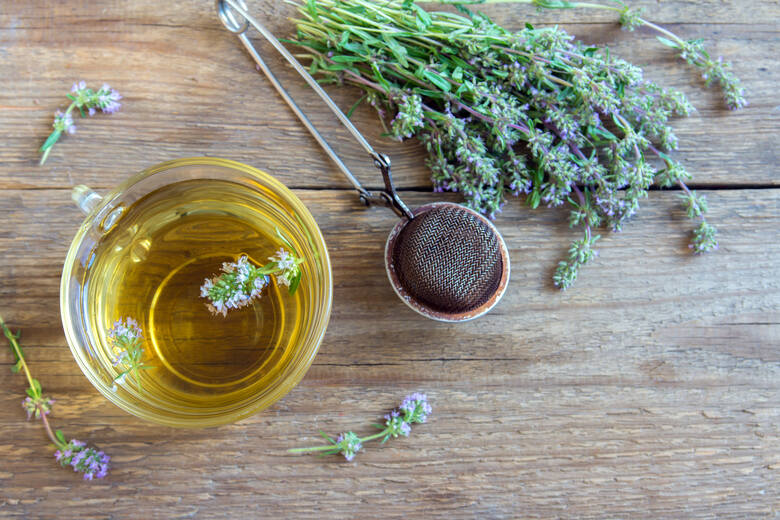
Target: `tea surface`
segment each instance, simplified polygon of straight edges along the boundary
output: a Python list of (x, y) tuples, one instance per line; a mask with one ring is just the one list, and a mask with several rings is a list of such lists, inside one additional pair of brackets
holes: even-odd
[[(223, 262), (233, 262), (243, 253), (256, 265), (263, 265), (282, 244), (275, 232), (279, 224), (270, 213), (263, 212), (252, 192), (239, 184), (214, 180), (193, 180), (166, 186), (142, 198), (127, 209), (117, 223), (98, 244), (84, 283), (90, 333), (105, 350), (103, 354), (109, 363), (113, 354), (105, 333), (114, 321), (128, 316), (137, 320), (144, 331), (144, 363), (155, 368), (139, 372), (145, 399), (179, 402), (185, 406), (217, 407), (228, 400), (237, 402), (248, 397), (273, 378), (288, 360), (289, 348), (301, 333), (299, 318), (307, 307), (309, 291), (302, 287), (291, 296), (285, 286), (279, 287), (272, 278), (260, 297), (247, 307), (230, 310), (225, 317), (211, 314), (199, 292), (204, 280), (218, 274)], [(135, 391), (133, 380), (124, 384), (128, 391)], [(308, 283), (305, 274), (301, 284)]]

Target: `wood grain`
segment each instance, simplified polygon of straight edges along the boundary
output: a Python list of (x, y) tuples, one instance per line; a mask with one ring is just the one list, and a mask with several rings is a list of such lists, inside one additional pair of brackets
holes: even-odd
[[(0, 313), (21, 335), (31, 368), (57, 403), (51, 420), (68, 435), (97, 444), (112, 456), (113, 470), (105, 481), (86, 483), (56, 465), (39, 424), (23, 421), (23, 377), (10, 374), (11, 354), (0, 352), (0, 518), (463, 518), (494, 519), (535, 518), (778, 518), (780, 500), (780, 179), (777, 172), (780, 117), (777, 106), (778, 4), (772, 1), (638, 1), (654, 18), (688, 37), (703, 36), (715, 51), (729, 56), (748, 87), (752, 106), (734, 115), (721, 109), (715, 92), (702, 91), (696, 77), (642, 31), (632, 36), (617, 29), (608, 13), (587, 10), (544, 12), (503, 4), (483, 7), (505, 26), (558, 23), (590, 41), (609, 43), (618, 53), (646, 66), (649, 76), (688, 92), (700, 111), (677, 125), (684, 160), (710, 202), (711, 221), (720, 231), (720, 250), (695, 257), (686, 248), (690, 227), (674, 192), (653, 191), (633, 223), (600, 241), (600, 253), (569, 292), (557, 292), (550, 283), (553, 268), (575, 236), (561, 210), (530, 209), (512, 200), (496, 222), (510, 249), (512, 277), (505, 297), (489, 315), (462, 325), (438, 324), (417, 316), (394, 297), (382, 265), (383, 244), (396, 218), (388, 209), (364, 208), (261, 77), (255, 77), (247, 56), (214, 17), (212, 2), (142, 2), (7, 3), (0, 12), (0, 125), (4, 135), (0, 159)], [(204, 431), (173, 430), (140, 422), (101, 398), (80, 372), (64, 340), (58, 310), (60, 266), (82, 216), (70, 201), (70, 185), (85, 182), (102, 190), (157, 162), (191, 155), (218, 155), (266, 169), (294, 188), (322, 228), (331, 253), (335, 286), (332, 320), (315, 363), (299, 386), (268, 410), (238, 424)], [(355, 461), (286, 454), (286, 448), (319, 444), (318, 429), (334, 434), (351, 429), (363, 434), (409, 391), (427, 391), (435, 413), (408, 438), (370, 446)], [(115, 85), (127, 98), (120, 114), (83, 121), (77, 134), (58, 144), (45, 168), (37, 167), (37, 150), (70, 83), (78, 78)], [(416, 144), (384, 141), (369, 110), (360, 108), (355, 121), (374, 144), (391, 155), (404, 200), (412, 207), (434, 200), (457, 200), (457, 196), (426, 193), (429, 179)], [(376, 173), (363, 164), (363, 155), (293, 75), (276, 58), (271, 60), (292, 92), (368, 184), (376, 184)], [(254, 1), (252, 7), (278, 35), (289, 32), (289, 5)], [(355, 91), (331, 88), (341, 106), (348, 107)]]
[[(254, 71), (253, 63), (238, 41), (219, 24), (209, 2), (170, 3), (144, 9), (109, 2), (103, 10), (81, 4), (53, 5), (43, 19), (35, 3), (19, 3), (0, 14), (0, 50), (5, 88), (0, 91), (0, 115), (15, 130), (6, 136), (0, 159), (8, 167), (0, 172), (0, 188), (65, 187), (81, 182), (99, 188), (111, 187), (129, 174), (174, 157), (214, 155), (250, 163), (275, 174), (288, 185), (299, 187), (348, 186), (345, 180), (265, 80)], [(713, 53), (725, 53), (748, 89), (751, 106), (735, 114), (724, 108), (716, 89), (704, 90), (698, 74), (676, 60), (671, 51), (657, 43), (650, 32), (625, 33), (615, 24), (576, 24), (563, 26), (589, 42), (608, 43), (616, 53), (646, 67), (648, 77), (687, 92), (700, 112), (675, 124), (682, 145), (678, 156), (694, 176), (693, 185), (778, 185), (775, 166), (780, 138), (774, 130), (780, 125), (776, 88), (780, 75), (774, 57), (780, 55), (776, 26), (769, 23), (676, 25), (671, 28), (685, 37), (706, 39)], [(78, 125), (78, 135), (58, 143), (44, 169), (37, 166), (37, 149), (49, 133), (53, 111), (62, 106), (71, 83), (81, 77), (93, 84), (108, 82), (126, 96), (123, 111), (111, 117), (94, 117)], [(380, 185), (379, 176), (361, 149), (302, 81), (266, 46), (260, 46), (290, 92), (365, 184)], [(355, 122), (370, 142), (393, 158), (394, 174), (400, 187), (430, 187), (429, 174), (423, 164), (424, 153), (416, 142), (396, 143), (384, 137), (376, 116), (365, 106), (356, 112)], [(256, 3), (258, 16), (280, 35), (290, 34), (293, 25), (284, 17), (292, 13), (278, 3)], [(509, 27), (521, 28), (526, 20), (537, 21), (533, 9), (503, 6), (495, 19)], [(354, 88), (328, 88), (345, 111), (359, 98), (359, 92)], [(603, 20), (603, 14), (580, 9), (578, 21)], [(743, 20), (743, 11), (734, 3), (723, 21)], [(687, 9), (688, 13), (725, 9), (715, 2), (709, 8)], [(772, 2), (758, 3), (758, 11), (771, 9)], [(551, 20), (549, 12), (538, 21)]]
[[(2, 290), (5, 317), (20, 326), (32, 367), (58, 402), (54, 419), (71, 434), (97, 443), (115, 457), (111, 479), (86, 487), (67, 472), (55, 472), (38, 425), (23, 422), (18, 403), (22, 380), (0, 369), (0, 385), (8, 390), (0, 422), (0, 453), (9, 463), (0, 474), (6, 499), (0, 515), (27, 517), (78, 507), (72, 493), (89, 498), (97, 518), (109, 510), (115, 518), (136, 518), (141, 499), (143, 512), (162, 517), (240, 517), (245, 509), (260, 515), (272, 510), (286, 517), (384, 517), (437, 515), (473, 518), (526, 518), (618, 516), (663, 518), (766, 517), (778, 506), (780, 358), (775, 347), (780, 337), (780, 242), (765, 243), (780, 225), (778, 190), (710, 191), (712, 219), (721, 229), (721, 251), (704, 257), (690, 257), (685, 247), (687, 226), (672, 194), (653, 194), (638, 218), (620, 234), (605, 238), (599, 259), (585, 270), (575, 289), (559, 294), (549, 284), (550, 271), (571, 236), (563, 214), (511, 205), (497, 224), (511, 248), (512, 279), (505, 298), (492, 313), (479, 320), (458, 326), (432, 323), (412, 313), (391, 292), (380, 260), (385, 237), (396, 218), (387, 210), (358, 208), (350, 191), (296, 190), (322, 226), (332, 256), (335, 288), (332, 322), (315, 363), (300, 386), (269, 410), (239, 424), (206, 432), (180, 431), (143, 424), (101, 399), (77, 369), (59, 329), (57, 304), (59, 265), (80, 217), (63, 190), (13, 190), (0, 203), (0, 215), (25, 229), (24, 236), (5, 233), (0, 242)], [(317, 443), (317, 428), (333, 433), (352, 428), (362, 431), (406, 392), (427, 390), (436, 409), (430, 423), (417, 427), (412, 437), (369, 449), (354, 462), (285, 454), (287, 447)], [(409, 194), (411, 206), (431, 199), (427, 194)], [(46, 496), (35, 492), (45, 482)]]

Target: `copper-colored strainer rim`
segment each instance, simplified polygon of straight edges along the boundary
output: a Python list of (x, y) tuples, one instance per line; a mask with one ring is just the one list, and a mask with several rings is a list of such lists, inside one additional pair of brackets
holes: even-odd
[(437, 202), (420, 206), (412, 211), (415, 217), (439, 206), (457, 205), (459, 209), (467, 212), (476, 217), (482, 222), (489, 226), (498, 239), (502, 260), (502, 272), (498, 287), (487, 301), (474, 309), (458, 313), (452, 313), (442, 312), (431, 308), (410, 295), (402, 286), (394, 266), (393, 253), (397, 239), (409, 221), (407, 218), (402, 218), (394, 227), (388, 237), (385, 248), (385, 266), (390, 284), (395, 292), (404, 303), (416, 312), (428, 318), (444, 322), (461, 322), (471, 320), (481, 316), (490, 311), (500, 300), (504, 294), (510, 278), (510, 262), (507, 247), (502, 236), (495, 227), (488, 219), (471, 209), (461, 205), (449, 202)]

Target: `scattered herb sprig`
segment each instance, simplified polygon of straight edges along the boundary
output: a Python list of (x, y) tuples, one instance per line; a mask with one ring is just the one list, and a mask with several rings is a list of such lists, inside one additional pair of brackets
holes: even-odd
[(66, 440), (65, 436), (61, 430), (52, 430), (48, 417), (51, 412), (54, 400), (44, 395), (39, 381), (32, 377), (21, 347), (18, 342), (20, 336), (20, 332), (13, 333), (0, 316), (0, 326), (9, 343), (15, 362), (11, 369), (13, 373), (17, 373), (21, 370), (25, 373), (29, 386), (26, 390), (27, 396), (22, 402), (22, 406), (27, 413), (28, 420), (32, 418), (40, 419), (49, 438), (57, 449), (54, 455), (62, 467), (71, 466), (75, 472), (82, 473), (85, 480), (102, 479), (108, 474), (110, 457), (103, 452), (76, 439)]
[[(322, 82), (349, 83), (365, 91), (362, 99), (376, 108), (384, 125), (386, 114), (392, 115), (387, 133), (400, 140), (416, 136), (426, 148), (435, 191), (462, 192), (469, 206), (493, 218), (500, 211), (508, 195), (523, 195), (532, 209), (541, 205), (570, 207), (570, 226), (583, 228), (583, 236), (574, 242), (552, 277), (555, 285), (564, 290), (573, 284), (581, 267), (595, 256), (596, 230), (602, 226), (617, 232), (635, 212), (653, 183), (666, 187), (679, 185), (690, 217), (699, 222), (692, 235), (691, 247), (696, 254), (716, 248), (715, 228), (705, 220), (706, 200), (687, 187), (688, 171), (667, 153), (677, 148), (677, 139), (668, 121), (674, 116), (687, 116), (693, 109), (684, 95), (643, 78), (643, 70), (611, 54), (607, 48), (588, 47), (557, 27), (508, 31), (485, 16), (458, 5), (459, 13), (425, 11), (411, 0), (308, 0), (298, 5), (296, 44), (303, 48), (312, 73), (322, 73)], [(539, 7), (564, 7), (562, 2), (536, 1)], [(629, 25), (647, 22), (634, 15)]]
[(385, 443), (388, 439), (403, 436), (408, 437), (411, 432), (411, 425), (417, 423), (425, 423), (432, 410), (425, 394), (413, 393), (405, 398), (399, 407), (384, 416), (385, 421), (384, 425), (374, 424), (382, 431), (362, 438), (351, 431), (344, 432), (334, 439), (323, 432), (319, 432), (329, 443), (328, 445), (312, 447), (288, 449), (289, 453), (319, 452), (323, 455), (342, 454), (348, 462), (363, 448), (363, 443), (382, 438), (381, 443)]
[(52, 148), (64, 133), (73, 134), (76, 129), (72, 115), (73, 109), (78, 109), (82, 117), (93, 116), (99, 108), (103, 113), (112, 114), (121, 108), (119, 101), (122, 97), (117, 91), (106, 84), (96, 91), (87, 88), (84, 80), (73, 84), (71, 91), (67, 96), (72, 102), (64, 112), (57, 110), (54, 117), (53, 130), (39, 150), (43, 154), (40, 161), (40, 165), (44, 164)]

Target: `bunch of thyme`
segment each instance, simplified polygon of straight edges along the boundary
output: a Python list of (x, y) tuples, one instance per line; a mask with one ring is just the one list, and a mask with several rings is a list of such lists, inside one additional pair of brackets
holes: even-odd
[(679, 57), (700, 71), (707, 87), (716, 82), (720, 86), (726, 105), (735, 111), (748, 105), (740, 80), (731, 72), (731, 64), (720, 57), (713, 59), (706, 50), (701, 39), (684, 40), (669, 30), (643, 18), (643, 8), (634, 8), (619, 0), (606, 0), (610, 3), (584, 2), (561, 0), (436, 0), (441, 3), (459, 4), (508, 3), (529, 4), (541, 9), (566, 9), (587, 8), (613, 11), (619, 14), (619, 23), (626, 30), (633, 31), (637, 28), (644, 26), (662, 35), (657, 37), (659, 42), (678, 51)]
[(27, 396), (22, 402), (22, 406), (26, 412), (28, 420), (34, 417), (41, 420), (48, 436), (57, 449), (54, 455), (62, 467), (71, 466), (75, 472), (82, 473), (85, 480), (102, 479), (108, 474), (110, 457), (103, 452), (76, 439), (66, 440), (65, 436), (61, 430), (53, 431), (47, 417), (51, 412), (54, 400), (44, 395), (40, 382), (31, 375), (22, 350), (18, 342), (20, 332), (12, 333), (0, 315), (0, 327), (9, 342), (15, 361), (11, 368), (12, 372), (17, 373), (22, 369), (25, 373), (29, 386), (26, 390)]
[(103, 113), (111, 114), (119, 110), (122, 105), (118, 102), (122, 97), (117, 91), (106, 84), (96, 91), (89, 89), (84, 81), (73, 84), (71, 91), (67, 96), (72, 102), (64, 112), (57, 110), (55, 114), (53, 125), (54, 129), (39, 150), (43, 154), (40, 161), (40, 165), (44, 164), (52, 148), (64, 133), (73, 134), (76, 130), (72, 115), (73, 109), (78, 109), (82, 117), (93, 116), (99, 108)]
[(328, 445), (302, 448), (295, 448), (286, 450), (291, 453), (319, 452), (323, 455), (336, 454), (341, 453), (347, 461), (351, 461), (354, 457), (363, 447), (363, 443), (381, 438), (384, 444), (388, 439), (401, 436), (408, 437), (411, 432), (411, 425), (417, 423), (425, 423), (432, 410), (425, 394), (413, 393), (405, 398), (399, 407), (384, 416), (385, 421), (384, 425), (374, 424), (382, 431), (362, 438), (351, 431), (341, 433), (335, 440), (323, 432), (319, 432), (329, 443)]
[[(603, 226), (617, 232), (636, 211), (651, 185), (680, 186), (690, 217), (699, 221), (690, 246), (697, 254), (717, 247), (714, 228), (705, 220), (706, 200), (686, 186), (687, 170), (666, 153), (677, 148), (677, 139), (668, 121), (674, 116), (686, 116), (694, 109), (683, 95), (644, 79), (641, 69), (610, 54), (608, 49), (585, 46), (557, 27), (535, 29), (530, 26), (512, 33), (483, 15), (458, 6), (462, 14), (426, 11), (410, 0), (310, 0), (298, 5), (297, 36), (292, 42), (304, 48), (312, 73), (322, 73), (324, 82), (349, 83), (365, 90), (363, 98), (376, 108), (383, 123), (386, 112), (393, 115), (387, 132), (399, 140), (416, 136), (426, 148), (435, 190), (461, 192), (469, 206), (493, 218), (500, 211), (508, 195), (524, 195), (529, 206), (570, 206), (570, 226), (583, 228), (583, 236), (574, 241), (565, 260), (560, 262), (552, 279), (563, 290), (573, 284), (581, 266), (595, 256), (596, 230)], [(536, 1), (535, 6), (550, 7), (557, 3)], [(640, 23), (635, 15), (629, 25)]]

